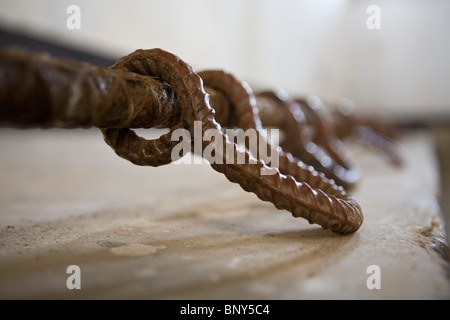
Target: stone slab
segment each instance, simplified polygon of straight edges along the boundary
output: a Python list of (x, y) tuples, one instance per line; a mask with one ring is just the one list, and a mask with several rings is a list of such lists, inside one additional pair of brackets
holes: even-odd
[[(362, 180), (352, 194), (359, 202), (365, 214), (365, 222), (359, 231), (350, 235), (338, 235), (290, 215), (246, 192), (207, 165), (170, 165), (158, 168), (138, 167), (118, 157), (104, 142), (99, 130), (18, 130), (0, 129), (0, 298), (6, 299), (344, 299), (450, 299), (448, 251), (438, 199), (440, 190), (433, 141), (427, 132), (419, 132), (403, 137), (399, 144), (406, 159), (406, 165), (399, 169), (391, 166), (380, 156), (359, 146), (350, 147), (361, 169)], [(69, 290), (66, 286), (68, 265), (78, 265), (81, 270), (81, 290)], [(381, 289), (368, 289), (367, 280), (371, 275), (366, 270), (372, 265), (379, 265)]]

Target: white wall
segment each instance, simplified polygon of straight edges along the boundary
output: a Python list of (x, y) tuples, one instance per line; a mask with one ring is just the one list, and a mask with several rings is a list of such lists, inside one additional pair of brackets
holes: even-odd
[[(334, 100), (345, 96), (372, 110), (411, 113), (419, 112), (434, 113), (450, 112), (450, 1), (438, 0), (393, 0), (389, 1), (341, 0), (150, 0), (39, 0), (0, 0), (0, 26), (34, 33), (117, 57), (141, 48), (161, 47), (178, 55), (198, 70), (209, 68), (224, 68), (257, 87), (282, 87), (294, 94), (317, 94), (325, 99)], [(68, 30), (66, 26), (66, 9), (71, 3), (81, 7), (81, 30)], [(365, 11), (370, 4), (380, 5), (381, 13), (381, 30), (369, 30), (365, 24), (369, 15)]]

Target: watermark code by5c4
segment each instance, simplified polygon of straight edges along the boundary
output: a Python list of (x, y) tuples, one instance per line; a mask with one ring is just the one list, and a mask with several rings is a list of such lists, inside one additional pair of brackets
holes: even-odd
[(258, 305), (250, 304), (225, 304), (222, 306), (198, 306), (190, 304), (186, 305), (181, 307), (180, 310), (180, 315), (187, 315), (206, 316), (209, 318), (213, 316), (213, 314), (234, 315), (270, 315), (270, 304), (256, 304)]

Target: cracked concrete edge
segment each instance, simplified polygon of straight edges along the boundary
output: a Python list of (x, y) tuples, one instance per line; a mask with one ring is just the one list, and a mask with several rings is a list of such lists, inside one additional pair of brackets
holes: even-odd
[(450, 281), (450, 259), (448, 241), (445, 231), (444, 223), (440, 217), (434, 217), (426, 227), (420, 228), (416, 230), (416, 241), (418, 245), (426, 250), (432, 259), (433, 259), (442, 266), (447, 271), (447, 277)]

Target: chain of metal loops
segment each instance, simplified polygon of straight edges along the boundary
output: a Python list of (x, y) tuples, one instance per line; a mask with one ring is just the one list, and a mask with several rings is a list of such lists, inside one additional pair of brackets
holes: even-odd
[[(14, 48), (0, 50), (0, 121), (23, 127), (97, 127), (101, 129), (105, 140), (118, 155), (138, 165), (159, 166), (172, 162), (172, 150), (179, 142), (170, 138), (176, 129), (186, 129), (194, 137), (194, 122), (201, 122), (202, 137), (208, 129), (216, 129), (225, 148), (215, 150), (215, 157), (224, 160), (210, 163), (213, 169), (224, 174), (231, 182), (238, 183), (244, 190), (255, 193), (261, 200), (272, 202), (276, 208), (290, 211), (294, 217), (300, 217), (338, 233), (350, 233), (358, 230), (364, 220), (360, 205), (344, 191), (353, 187), (358, 180), (359, 174), (341, 139), (352, 135), (373, 146), (390, 157), (397, 165), (401, 160), (391, 140), (375, 126), (353, 115), (331, 112), (318, 98), (294, 99), (279, 91), (253, 92), (249, 85), (226, 72), (215, 70), (196, 73), (189, 65), (173, 54), (160, 49), (138, 50), (120, 59), (110, 68), (103, 68), (69, 60), (59, 59)], [(271, 169), (255, 152), (244, 150), (221, 131), (223, 127), (260, 130), (264, 127), (278, 127), (285, 135), (278, 149), (260, 133), (257, 137), (258, 146), (264, 145), (278, 156), (280, 166)], [(169, 132), (154, 140), (147, 140), (137, 135), (132, 128), (170, 127)], [(201, 146), (204, 151), (212, 141), (202, 141)], [(275, 171), (270, 175), (260, 174), (265, 169)], [(232, 150), (232, 162), (224, 150)], [(245, 164), (236, 160), (244, 158)]]

